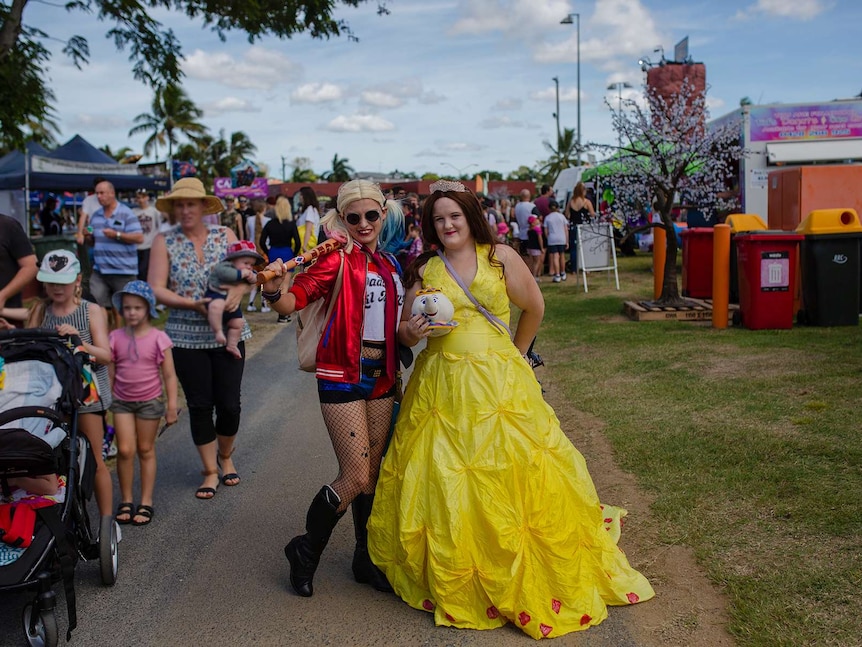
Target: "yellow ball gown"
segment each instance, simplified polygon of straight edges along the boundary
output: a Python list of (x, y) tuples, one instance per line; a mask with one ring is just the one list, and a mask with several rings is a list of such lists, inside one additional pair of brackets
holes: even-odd
[[(623, 509), (601, 505), (583, 458), (564, 434), (532, 371), (508, 336), (493, 329), (447, 272), (441, 260), (435, 257), (426, 264), (423, 287), (440, 287), (455, 305), (457, 326), (446, 336), (429, 338), (407, 387), (391, 444), (382, 464), (372, 514), (368, 524), (369, 550), (374, 563), (383, 570), (396, 593), (412, 607), (432, 612), (438, 625), (490, 630), (511, 622), (534, 638), (555, 637), (601, 623), (607, 616), (607, 605), (625, 605), (649, 599), (655, 594), (647, 579), (631, 567), (617, 543)], [(470, 288), (479, 302), (504, 321), (510, 321), (509, 303), (500, 270), (489, 265), (487, 247), (477, 246), (478, 272)]]

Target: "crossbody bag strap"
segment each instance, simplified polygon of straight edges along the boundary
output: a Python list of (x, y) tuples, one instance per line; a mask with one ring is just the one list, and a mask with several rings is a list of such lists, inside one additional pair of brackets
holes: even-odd
[(330, 302), (327, 308), (324, 320), (324, 327), (328, 324), (338, 296), (342, 287), (343, 279), (343, 275), (345, 260), (344, 252), (339, 249), (340, 259), (340, 264), (333, 290), (331, 294)]
[(477, 300), (455, 270), (446, 256), (438, 248), (437, 253), (442, 260), (448, 272), (465, 293), (468, 298), (493, 327), (501, 333), (504, 333), (511, 337), (511, 331), (507, 325), (502, 320), (491, 313)]

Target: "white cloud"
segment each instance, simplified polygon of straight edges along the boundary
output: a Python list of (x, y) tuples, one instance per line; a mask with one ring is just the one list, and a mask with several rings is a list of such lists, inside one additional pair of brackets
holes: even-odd
[[(529, 98), (536, 100), (547, 100), (556, 101), (556, 87), (551, 87), (531, 94)], [(577, 102), (578, 92), (577, 88), (561, 88), (559, 98), (561, 102)], [(582, 92), (581, 97), (582, 101), (588, 96)]]
[(293, 62), (281, 53), (258, 46), (251, 46), (242, 56), (239, 61), (225, 51), (209, 52), (199, 49), (195, 50), (183, 60), (182, 69), (189, 78), (214, 82), (231, 87), (246, 89), (268, 90), (283, 82), (297, 79), (301, 74), (301, 66)]
[[(653, 49), (665, 40), (652, 17), (640, 0), (604, 0), (597, 2), (592, 17), (582, 14), (580, 18), (580, 58), (582, 65), (586, 60), (606, 69), (613, 67), (622, 59), (630, 66), (632, 60)], [(534, 58), (542, 63), (576, 62), (578, 58), (578, 33), (577, 24), (561, 26), (561, 29), (569, 29), (568, 35), (563, 43), (547, 40), (540, 42), (536, 48)]]
[(497, 101), (493, 108), (493, 109), (498, 110), (519, 110), (523, 104), (522, 100), (515, 98), (505, 98)]
[(725, 101), (720, 98), (707, 96), (706, 101), (706, 106), (710, 113), (714, 115), (716, 110), (723, 110), (725, 105)]
[(560, 20), (566, 17), (570, 11), (570, 3), (566, 0), (464, 0), (459, 11), (462, 17), (456, 21), (451, 30), (453, 34), (480, 34), (498, 31), (504, 33), (535, 34), (555, 26), (559, 26)]
[(403, 98), (398, 97), (391, 93), (377, 90), (367, 90), (360, 93), (360, 103), (378, 108), (389, 108), (389, 109), (401, 107), (405, 102)]
[(763, 14), (785, 18), (795, 18), (803, 21), (812, 19), (829, 9), (829, 5), (821, 0), (795, 0), (791, 3), (784, 0), (758, 0), (755, 4), (737, 13), (736, 17), (742, 19), (753, 17), (757, 14)]
[(445, 101), (448, 99), (443, 95), (441, 95), (433, 91), (427, 91), (422, 93), (419, 97), (419, 103), (426, 105), (431, 105), (440, 103)]
[(324, 103), (337, 101), (343, 99), (344, 93), (340, 86), (329, 83), (308, 83), (300, 86), (293, 90), (290, 95), (291, 102), (296, 104), (307, 103)]
[(380, 116), (374, 115), (355, 114), (348, 116), (341, 115), (332, 120), (325, 126), (325, 130), (336, 132), (351, 132), (355, 133), (364, 132), (381, 132), (395, 130), (394, 124)]
[(98, 114), (88, 114), (80, 113), (71, 117), (68, 121), (68, 125), (74, 129), (82, 128), (82, 129), (95, 127), (102, 128), (106, 130), (125, 129), (131, 128), (131, 122), (127, 119), (110, 115)]
[(228, 96), (202, 106), (203, 111), (207, 117), (234, 112), (246, 113), (255, 112), (261, 112), (261, 108), (249, 100), (231, 96)]
[(516, 128), (520, 128), (524, 127), (524, 123), (520, 121), (514, 120), (508, 116), (505, 115), (501, 116), (493, 116), (480, 121), (479, 126), (484, 129), (494, 129), (511, 127)]
[(451, 142), (447, 143), (437, 144), (444, 150), (450, 152), (474, 152), (482, 150), (487, 146), (466, 142)]
[(432, 105), (445, 101), (446, 97), (433, 91), (425, 90), (421, 81), (416, 78), (395, 79), (391, 83), (371, 85), (359, 93), (359, 104), (380, 109), (395, 109), (403, 106), (413, 99), (424, 105)]

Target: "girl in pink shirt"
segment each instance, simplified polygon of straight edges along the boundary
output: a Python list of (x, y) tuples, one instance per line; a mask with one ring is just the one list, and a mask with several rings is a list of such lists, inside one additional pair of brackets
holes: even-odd
[[(114, 399), (110, 409), (114, 414), (114, 424), (117, 442), (117, 472), (121, 495), (115, 518), (118, 523), (142, 526), (150, 523), (154, 515), (153, 496), (156, 472), (155, 444), (159, 420), (164, 416), (167, 425), (174, 424), (178, 418), (177, 399), (177, 381), (171, 349), (172, 343), (167, 334), (151, 325), (151, 318), (157, 318), (155, 296), (147, 282), (135, 280), (130, 282), (112, 297), (114, 307), (122, 313), (126, 326), (110, 333), (112, 361), (111, 380)], [(135, 509), (132, 494), (135, 454), (140, 464), (141, 502)]]

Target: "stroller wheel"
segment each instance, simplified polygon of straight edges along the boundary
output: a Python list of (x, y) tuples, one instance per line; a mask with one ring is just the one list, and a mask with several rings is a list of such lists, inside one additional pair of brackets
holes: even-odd
[(49, 611), (43, 610), (34, 615), (34, 610), (35, 604), (32, 602), (27, 604), (24, 608), (22, 616), (23, 625), (28, 644), (32, 647), (57, 647), (59, 635), (57, 621), (55, 613), (53, 609)]
[(112, 516), (108, 515), (100, 517), (99, 553), (101, 580), (104, 585), (110, 586), (116, 583), (118, 571), (118, 528)]

